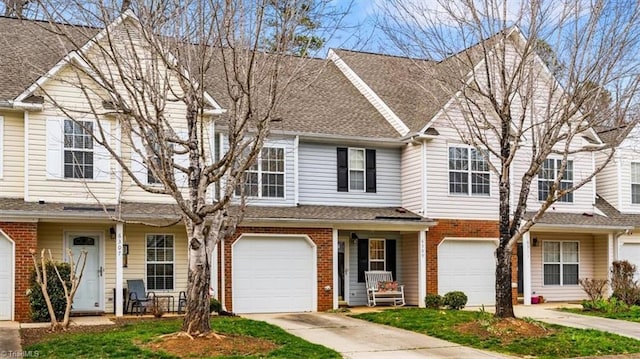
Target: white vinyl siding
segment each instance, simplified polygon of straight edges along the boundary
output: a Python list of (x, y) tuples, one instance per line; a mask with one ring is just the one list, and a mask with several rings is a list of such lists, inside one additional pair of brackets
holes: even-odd
[(4, 166), (4, 160), (3, 162), (4, 156), (4, 145), (3, 147), (4, 141), (4, 117), (0, 116), (0, 178), (1, 180), (4, 176), (3, 177), (4, 170), (3, 172)]
[(415, 144), (409, 143), (402, 149), (401, 168), (402, 173), (401, 182), (402, 207), (417, 213), (422, 214), (422, 194), (425, 189), (422, 188), (423, 184), (423, 176), (426, 176), (422, 169), (423, 155), (422, 157), (423, 143)]
[[(596, 183), (597, 187), (597, 194), (616, 207), (620, 206), (618, 199), (619, 188), (618, 179), (618, 168), (619, 164), (617, 160), (612, 159), (606, 166), (606, 167), (597, 174), (597, 179)], [(597, 166), (601, 166), (606, 159), (606, 153), (598, 153), (596, 156)]]
[(337, 169), (336, 146), (316, 143), (303, 142), (299, 143), (299, 204), (318, 205), (369, 206), (401, 206), (401, 200), (400, 185), (401, 181), (400, 166), (400, 149), (394, 148), (371, 148), (376, 150), (376, 192), (353, 191), (345, 192), (336, 192), (337, 184)]
[(631, 165), (631, 204), (640, 204), (640, 162), (633, 162), (629, 165)]
[(24, 193), (25, 157), (24, 152), (25, 148), (24, 143), (24, 119), (22, 113), (6, 113), (0, 115), (0, 133), (0, 169), (0, 184), (1, 192), (3, 197), (24, 198), (25, 192)]

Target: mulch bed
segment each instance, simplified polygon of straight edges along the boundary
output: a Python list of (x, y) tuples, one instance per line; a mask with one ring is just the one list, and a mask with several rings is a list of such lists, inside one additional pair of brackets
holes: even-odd
[(514, 318), (496, 319), (487, 320), (482, 320), (470, 322), (458, 325), (455, 329), (464, 334), (471, 334), (483, 339), (494, 338), (499, 339), (504, 345), (512, 342), (516, 339), (535, 337), (544, 337), (554, 333), (553, 329), (546, 328), (538, 324)]

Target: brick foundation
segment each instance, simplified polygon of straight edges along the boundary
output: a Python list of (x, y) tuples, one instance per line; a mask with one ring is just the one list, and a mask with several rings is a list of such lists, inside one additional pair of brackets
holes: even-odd
[[(445, 237), (455, 237), (462, 238), (466, 237), (477, 238), (499, 238), (499, 229), (497, 221), (475, 220), (436, 219), (438, 225), (429, 229), (427, 236), (427, 293), (438, 293), (438, 246)], [(517, 248), (514, 245), (512, 259), (512, 282), (517, 279)], [(512, 288), (513, 303), (517, 305), (517, 288)]]
[[(233, 239), (225, 242), (225, 297), (226, 305), (228, 310), (233, 310), (232, 295), (232, 268), (231, 246), (243, 233), (268, 234), (295, 234), (306, 235), (317, 245), (317, 311), (325, 311), (333, 308), (333, 257), (332, 243), (333, 235), (332, 229), (298, 228), (256, 227), (238, 227)], [(324, 290), (325, 286), (330, 286), (332, 290), (328, 292)]]
[(14, 319), (21, 322), (30, 321), (30, 310), (29, 303), (26, 292), (29, 287), (29, 279), (33, 264), (29, 249), (37, 249), (37, 223), (0, 222), (0, 229), (10, 237), (15, 243), (15, 281), (14, 294), (15, 300)]

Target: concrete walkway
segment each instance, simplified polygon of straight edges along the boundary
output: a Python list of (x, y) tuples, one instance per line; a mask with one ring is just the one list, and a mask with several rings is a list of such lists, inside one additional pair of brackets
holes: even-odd
[(20, 325), (18, 322), (6, 321), (0, 321), (0, 358), (18, 358), (22, 357), (22, 353), (20, 333), (19, 334)]
[(282, 314), (254, 314), (242, 316), (250, 319), (264, 321), (282, 328), (288, 332), (311, 342), (325, 346), (338, 351), (343, 357), (352, 359), (403, 358), (509, 358), (497, 353), (486, 352), (405, 330), (372, 323), (348, 317), (342, 314), (332, 313), (284, 313)]
[(636, 323), (623, 320), (616, 320), (576, 314), (558, 311), (557, 308), (562, 307), (571, 307), (582, 308), (578, 305), (551, 303), (541, 304), (528, 306), (520, 305), (514, 307), (514, 311), (517, 317), (522, 318), (528, 317), (534, 319), (544, 322), (582, 329), (594, 329), (608, 332), (640, 340), (640, 323)]

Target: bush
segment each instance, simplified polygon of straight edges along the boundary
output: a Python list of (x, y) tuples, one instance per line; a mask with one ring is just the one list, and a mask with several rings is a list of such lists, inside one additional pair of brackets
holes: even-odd
[(622, 301), (613, 297), (609, 300), (600, 299), (594, 301), (590, 300), (586, 300), (582, 301), (583, 310), (588, 311), (593, 311), (605, 313), (617, 313), (629, 310), (629, 307)]
[(443, 297), (438, 294), (427, 294), (425, 298), (425, 304), (426, 308), (433, 309), (439, 309), (443, 304)]
[(629, 305), (633, 305), (640, 302), (640, 288), (634, 278), (634, 276), (637, 270), (637, 266), (625, 260), (623, 261), (614, 261), (612, 264), (611, 275), (611, 284), (613, 293), (612, 297), (620, 300)]
[[(45, 268), (47, 272), (47, 288), (57, 320), (63, 320), (66, 307), (66, 300), (63, 287), (55, 271), (54, 266), (57, 267), (63, 279), (68, 282), (70, 278), (70, 265), (67, 263), (55, 263), (47, 261)], [(41, 288), (36, 282), (36, 273), (34, 268), (31, 273), (30, 282), (31, 284), (28, 293), (32, 320), (36, 322), (49, 322), (51, 320)], [(70, 284), (68, 284), (68, 289), (70, 289)]]
[(577, 280), (582, 288), (589, 297), (592, 302), (598, 301), (604, 298), (604, 290), (607, 284), (608, 284), (608, 280), (604, 279), (598, 279), (585, 278)]
[(463, 292), (459, 291), (451, 291), (453, 292), (446, 293), (443, 298), (443, 304), (450, 309), (457, 310), (464, 308), (468, 300), (467, 296)]
[(222, 311), (222, 306), (220, 302), (216, 299), (214, 298), (210, 298), (210, 312), (214, 312), (219, 313)]

